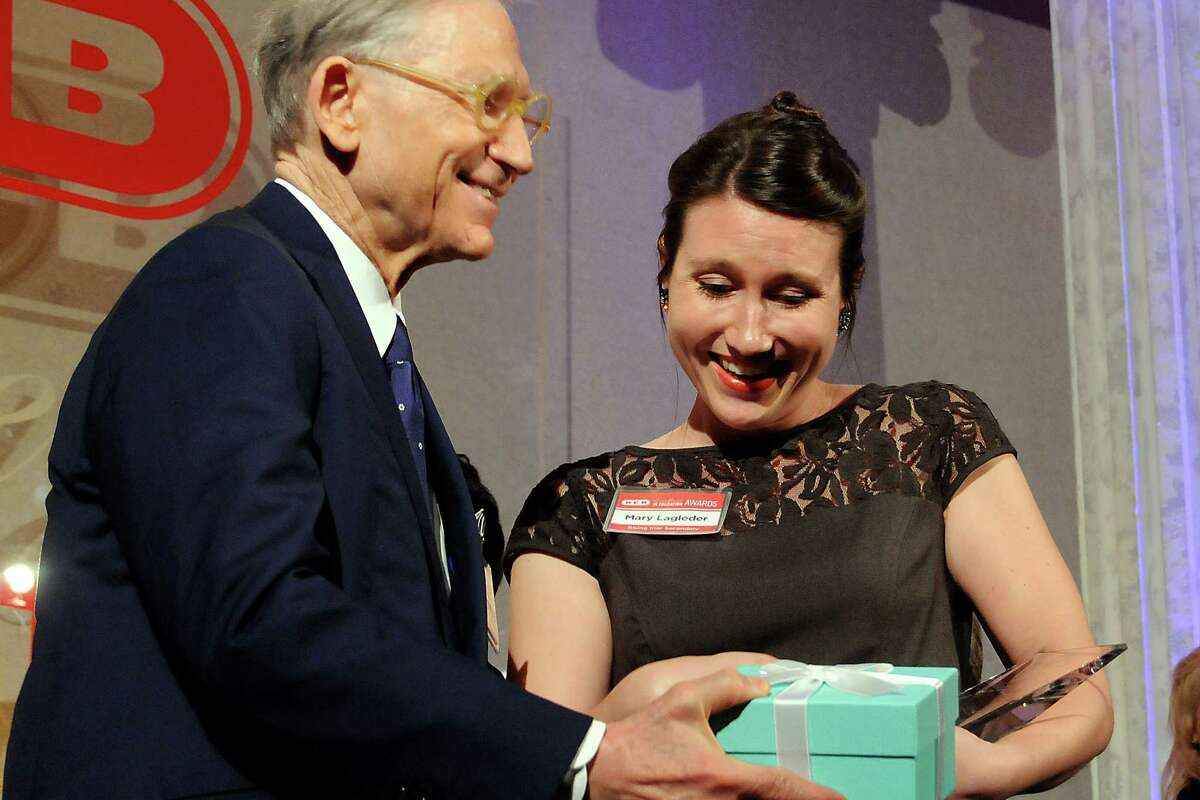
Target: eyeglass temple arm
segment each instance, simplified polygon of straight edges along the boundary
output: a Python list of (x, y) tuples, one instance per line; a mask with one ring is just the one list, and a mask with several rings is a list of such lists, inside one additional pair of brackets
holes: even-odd
[(375, 58), (363, 57), (350, 59), (356, 63), (382, 67), (437, 86), (442, 86), (458, 92), (474, 95), (481, 93), (481, 87), (475, 84), (437, 76), (415, 67)]

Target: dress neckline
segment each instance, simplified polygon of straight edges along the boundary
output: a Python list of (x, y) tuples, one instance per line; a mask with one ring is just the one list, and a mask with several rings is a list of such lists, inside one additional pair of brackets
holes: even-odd
[(869, 390), (877, 390), (881, 388), (879, 384), (867, 383), (852, 392), (825, 412), (805, 422), (791, 428), (752, 434), (723, 443), (679, 448), (648, 447), (641, 445), (628, 445), (620, 449), (633, 455), (652, 456), (671, 454), (694, 454), (713, 453), (717, 454), (740, 453), (747, 450), (762, 451), (764, 445), (773, 450), (792, 440), (802, 432), (822, 423), (832, 416), (843, 412), (848, 408), (854, 406), (862, 395)]

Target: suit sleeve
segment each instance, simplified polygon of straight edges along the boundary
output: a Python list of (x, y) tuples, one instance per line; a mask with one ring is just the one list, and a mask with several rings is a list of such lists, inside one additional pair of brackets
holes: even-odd
[(90, 415), (93, 450), (107, 507), (154, 630), (207, 720), (234, 731), (249, 751), (257, 741), (284, 742), (287, 758), (266, 779), (329, 777), (385, 794), (407, 784), (440, 796), (519, 798), (551, 797), (589, 726), (589, 719), (519, 691), (482, 666), (435, 645), (409, 641), (340, 588), (336, 545), (316, 535), (328, 510), (312, 427), (322, 368), (315, 304), (304, 280), (268, 246), (241, 234), (226, 233), (217, 245), (194, 233), (162, 256), (170, 266), (140, 277), (108, 326), (99, 354)]

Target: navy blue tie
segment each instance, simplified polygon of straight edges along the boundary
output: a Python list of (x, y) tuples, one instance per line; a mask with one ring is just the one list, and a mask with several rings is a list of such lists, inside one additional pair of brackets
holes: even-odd
[(426, 459), (424, 451), (425, 419), (423, 404), (418, 386), (411, 345), (404, 323), (398, 318), (392, 341), (384, 356), (388, 369), (393, 395), (402, 419), (413, 457), (427, 502), (430, 498)]

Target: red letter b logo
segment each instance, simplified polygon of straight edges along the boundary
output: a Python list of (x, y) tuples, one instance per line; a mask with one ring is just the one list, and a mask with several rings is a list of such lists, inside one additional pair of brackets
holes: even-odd
[[(245, 69), (227, 31), (203, 0), (0, 0), (0, 163), (37, 178), (0, 175), (0, 186), (120, 215), (141, 218), (161, 218), (181, 215), (205, 205), (229, 184), (245, 156), (251, 127), (251, 107)], [(222, 55), (229, 62), (230, 79)]]

